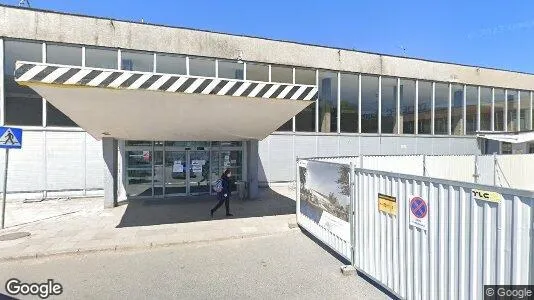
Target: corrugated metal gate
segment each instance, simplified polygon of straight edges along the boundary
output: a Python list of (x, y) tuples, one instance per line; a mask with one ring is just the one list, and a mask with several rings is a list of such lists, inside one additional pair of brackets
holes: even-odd
[[(408, 299), (483, 299), (483, 285), (496, 284), (534, 284), (534, 192), (374, 170), (354, 168), (349, 165), (322, 161), (304, 160), (298, 162), (298, 173), (306, 178), (297, 180), (297, 216), (299, 224), (333, 249), (351, 261), (354, 266), (400, 297)], [(346, 189), (347, 185), (345, 178), (349, 180), (350, 194), (348, 220), (330, 221), (338, 208), (330, 203), (343, 205), (342, 193), (334, 189)], [(421, 202), (412, 202), (416, 197), (424, 202), (426, 223), (418, 224), (411, 209)], [(302, 197), (302, 193), (326, 195), (331, 196), (311, 198)], [(311, 205), (315, 207), (315, 216), (301, 207)], [(340, 230), (348, 230), (349, 239), (340, 239)], [(353, 169), (347, 178), (342, 172)], [(474, 192), (481, 192), (484, 197), (474, 196)], [(338, 169), (337, 176), (329, 169)], [(341, 221), (346, 222), (350, 227), (344, 226)]]

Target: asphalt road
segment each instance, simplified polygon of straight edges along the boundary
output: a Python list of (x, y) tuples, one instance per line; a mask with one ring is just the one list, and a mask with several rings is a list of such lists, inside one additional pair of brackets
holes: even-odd
[[(5, 285), (8, 279), (15, 277), (24, 282), (45, 282), (49, 278), (61, 284), (64, 290), (62, 295), (49, 297), (49, 299), (248, 299), (387, 299), (386, 295), (370, 283), (356, 276), (342, 276), (339, 270), (342, 263), (298, 230), (266, 237), (216, 242), (137, 251), (99, 253), (10, 262), (0, 264), (0, 273), (1, 293), (6, 294)], [(18, 295), (17, 299), (39, 299), (36, 297)]]

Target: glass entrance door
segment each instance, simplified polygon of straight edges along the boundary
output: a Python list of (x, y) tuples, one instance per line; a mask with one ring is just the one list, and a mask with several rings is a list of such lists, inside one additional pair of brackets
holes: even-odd
[(186, 151), (182, 150), (165, 150), (165, 195), (168, 196), (188, 195), (188, 186), (187, 182), (189, 177), (187, 172), (188, 166), (187, 159), (187, 155)]
[(210, 185), (209, 174), (210, 172), (209, 151), (203, 150), (192, 150), (188, 152), (188, 160), (190, 167), (190, 173), (188, 185), (189, 187), (189, 194), (196, 195), (209, 193), (210, 189)]
[[(232, 169), (233, 180), (242, 180), (243, 162), (243, 148), (241, 142), (197, 142), (155, 141), (126, 141), (124, 153), (125, 171), (124, 176), (127, 183), (125, 187), (127, 197), (156, 197), (154, 198), (207, 194), (212, 193), (211, 184), (219, 178), (225, 169)], [(233, 183), (231, 188), (235, 190), (235, 186)]]

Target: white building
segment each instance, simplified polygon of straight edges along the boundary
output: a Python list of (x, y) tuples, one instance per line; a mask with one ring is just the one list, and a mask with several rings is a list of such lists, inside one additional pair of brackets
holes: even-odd
[(477, 154), (495, 151), (495, 145), (477, 140), (477, 132), (490, 131), (514, 132), (532, 130), (534, 75), (515, 72), (378, 54), (197, 30), (123, 21), (7, 6), (0, 6), (0, 66), (3, 70), (0, 80), (0, 124), (24, 128), (23, 150), (12, 151), (8, 187), (10, 197), (20, 197), (106, 193), (106, 206), (113, 206), (117, 200), (129, 197), (158, 197), (208, 193), (210, 182), (226, 168), (231, 167), (238, 180), (246, 181), (253, 197), (258, 186), (293, 181), (295, 177), (295, 159), (299, 157), (376, 154)]

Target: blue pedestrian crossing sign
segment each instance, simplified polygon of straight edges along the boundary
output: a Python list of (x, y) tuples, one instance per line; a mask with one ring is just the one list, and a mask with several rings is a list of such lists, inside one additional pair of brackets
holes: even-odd
[(22, 129), (18, 128), (6, 127), (0, 127), (0, 148), (16, 149), (20, 149), (22, 145)]

